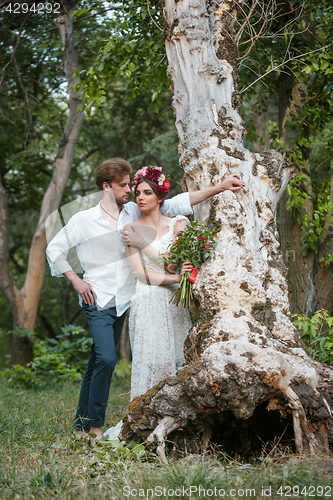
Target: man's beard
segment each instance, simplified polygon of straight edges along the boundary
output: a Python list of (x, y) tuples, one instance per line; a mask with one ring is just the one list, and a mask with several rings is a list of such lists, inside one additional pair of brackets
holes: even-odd
[(122, 207), (122, 206), (128, 202), (128, 197), (127, 199), (121, 198), (115, 198), (114, 194), (112, 190), (110, 190), (110, 199), (112, 202), (117, 204), (117, 205)]

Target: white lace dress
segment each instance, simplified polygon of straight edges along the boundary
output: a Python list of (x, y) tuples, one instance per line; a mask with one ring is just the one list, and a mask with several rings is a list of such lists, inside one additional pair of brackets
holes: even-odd
[[(129, 321), (129, 331), (132, 353), (131, 400), (143, 393), (165, 378), (174, 374), (182, 365), (184, 360), (183, 353), (184, 342), (191, 326), (192, 326), (188, 309), (169, 303), (172, 296), (178, 285), (163, 285), (157, 286), (145, 284), (138, 280), (135, 293), (132, 298)], [(185, 216), (178, 216), (170, 220), (168, 233), (150, 244), (162, 254), (167, 253), (168, 248), (174, 237), (174, 226), (177, 220), (186, 220)], [(142, 253), (147, 270), (164, 272), (163, 264), (158, 264)]]

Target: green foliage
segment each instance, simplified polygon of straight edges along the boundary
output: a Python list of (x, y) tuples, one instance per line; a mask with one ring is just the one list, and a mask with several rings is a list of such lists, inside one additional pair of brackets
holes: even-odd
[(180, 266), (185, 262), (190, 262), (191, 265), (198, 269), (200, 269), (203, 263), (212, 256), (217, 243), (214, 236), (216, 231), (214, 224), (202, 224), (195, 221), (191, 221), (184, 230), (178, 233), (175, 240), (169, 248), (168, 251), (168, 256), (165, 260), (166, 264), (170, 264), (174, 263)]
[[(91, 453), (84, 466), (84, 471), (86, 475), (104, 475), (108, 469), (115, 467), (118, 468), (121, 463), (128, 462), (133, 464), (143, 462), (149, 462), (151, 463), (160, 461), (154, 453), (148, 451), (144, 445), (132, 441), (128, 443), (116, 441), (103, 441), (97, 442), (94, 449), (94, 453)], [(80, 436), (76, 440), (81, 441)]]
[[(8, 65), (0, 92), (0, 171), (8, 202), (10, 267), (19, 289), (24, 283), (30, 245), (38, 220), (38, 214), (42, 198), (53, 172), (53, 164), (62, 132), (67, 116), (67, 103), (66, 80), (63, 65), (63, 49), (58, 27), (54, 15), (33, 16), (25, 24), (15, 56), (22, 84), (21, 88), (14, 65)], [(153, 82), (154, 65), (147, 71), (141, 66), (143, 78), (148, 74), (146, 85), (138, 84), (136, 93), (129, 91), (127, 75), (120, 73), (116, 76), (121, 55), (115, 52), (110, 53), (110, 67), (105, 66), (105, 74), (101, 76), (101, 89), (106, 82), (104, 106), (91, 108), (91, 115), (85, 118), (78, 141), (68, 183), (61, 204), (65, 204), (96, 189), (94, 179), (96, 169), (106, 158), (119, 156), (130, 160), (134, 170), (148, 163), (161, 165), (173, 180), (170, 191), (170, 197), (180, 192), (180, 173), (177, 150), (178, 140), (171, 104), (171, 95), (167, 90), (166, 68), (159, 67), (166, 83), (159, 99), (159, 113), (154, 112), (152, 98), (154, 92), (149, 82)], [(111, 33), (120, 36), (117, 26), (126, 19), (127, 29), (131, 28), (129, 12), (134, 9), (135, 23), (143, 23), (145, 31), (141, 43), (146, 56), (151, 53), (151, 47), (146, 49), (146, 41), (154, 39), (148, 34), (150, 17), (140, 18), (135, 8), (128, 3), (122, 11), (121, 5), (81, 1), (77, 7), (84, 9), (74, 17), (74, 35), (77, 43), (79, 59), (79, 71), (89, 71), (97, 57), (108, 43)], [(52, 278), (47, 267), (39, 304), (35, 329), (40, 337), (55, 336), (62, 325), (70, 323), (85, 325), (85, 317), (78, 305), (77, 294), (66, 280)], [(23, 17), (7, 13), (2, 9), (0, 17), (4, 48), (3, 67), (8, 63)], [(13, 327), (10, 306), (0, 291), (1, 321), (1, 343), (4, 347), (0, 360), (2, 366), (4, 356), (9, 354), (10, 348), (7, 332)], [(126, 43), (126, 32), (117, 46), (119, 51), (134, 57)], [(27, 90), (28, 102), (24, 98), (22, 87)], [(32, 124), (28, 123), (29, 109), (32, 117)], [(152, 16), (157, 10), (156, 6), (151, 6)], [(148, 10), (145, 4), (141, 11)]]
[[(239, 44), (241, 59), (239, 71), (242, 90), (243, 106), (242, 116), (248, 133), (245, 137), (246, 145), (251, 149), (260, 147), (256, 138), (260, 133), (265, 146), (284, 152), (290, 157), (301, 173), (305, 164), (310, 165), (311, 181), (320, 184), (331, 177), (332, 167), (333, 123), (332, 75), (333, 71), (333, 32), (332, 27), (333, 13), (332, 2), (328, 0), (316, 0), (302, 3), (297, 0), (291, 3), (287, 9), (279, 10), (278, 4), (270, 10), (271, 22), (266, 25), (261, 11), (255, 9), (250, 18), (251, 31), (243, 30), (241, 40)], [(311, 220), (307, 222), (313, 232), (303, 238), (308, 241), (308, 249), (318, 248), (321, 224)], [(248, 13), (253, 6), (251, 2), (244, 2), (244, 12), (239, 13), (239, 29), (243, 27), (243, 16)], [(299, 85), (297, 92), (293, 97), (293, 105), (288, 108), (288, 102), (295, 84)], [(282, 131), (282, 118), (287, 108), (288, 114), (287, 123)], [(262, 126), (260, 118), (265, 109), (269, 113), (264, 117), (266, 128)], [(253, 32), (258, 34), (257, 41), (253, 41)]]
[[(61, 328), (62, 333), (53, 338), (42, 340), (37, 339), (34, 343), (34, 360), (25, 367), (17, 365), (12, 368), (8, 368), (0, 373), (6, 379), (12, 382), (17, 382), (28, 387), (41, 387), (45, 385), (59, 384), (68, 379), (76, 381), (81, 381), (86, 365), (89, 351), (92, 344), (92, 340), (81, 327), (70, 325)], [(25, 335), (26, 331), (20, 331), (21, 335)]]
[[(148, 12), (147, 3), (137, 0), (133, 1), (119, 2), (109, 8), (112, 13), (111, 20), (111, 27), (109, 37), (104, 41), (92, 66), (88, 69), (83, 69), (80, 73), (83, 83), (83, 94), (85, 98), (84, 107), (89, 115), (96, 106), (100, 106), (105, 102), (107, 91), (111, 81), (115, 80), (124, 82), (126, 91), (133, 99), (144, 93), (150, 92), (150, 99), (149, 108), (157, 113), (162, 105), (162, 96), (169, 86), (166, 74), (166, 57), (161, 30), (161, 9), (158, 1), (150, 0)], [(106, 2), (98, 1), (94, 2), (94, 7), (82, 1), (77, 12), (80, 16), (103, 6)]]
[[(287, 203), (287, 210), (293, 211), (302, 230), (302, 236), (301, 241), (305, 254), (310, 250), (318, 250), (323, 240), (322, 235), (329, 212), (333, 209), (333, 204), (330, 200), (330, 183), (325, 181), (320, 185), (312, 184), (315, 189), (313, 197), (313, 204), (312, 217), (306, 211), (306, 201), (312, 198), (306, 191), (306, 183), (310, 182), (310, 177), (304, 174), (300, 174), (293, 178), (287, 186), (287, 192), (289, 196)], [(325, 259), (329, 263), (331, 260), (329, 256)]]
[(287, 210), (292, 210), (294, 214), (298, 216), (298, 221), (300, 224), (300, 220), (299, 216), (303, 214), (306, 200), (311, 198), (306, 191), (305, 183), (309, 182), (310, 180), (309, 176), (305, 174), (299, 174), (293, 178), (290, 182), (287, 187), (287, 193), (289, 197), (287, 201)]
[(293, 323), (302, 337), (311, 356), (318, 361), (333, 365), (333, 317), (329, 315), (328, 310), (318, 310), (310, 319), (304, 315), (291, 315), (294, 319)]

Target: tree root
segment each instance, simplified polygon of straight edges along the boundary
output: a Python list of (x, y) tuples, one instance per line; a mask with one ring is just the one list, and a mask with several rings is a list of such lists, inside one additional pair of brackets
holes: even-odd
[(146, 441), (149, 444), (158, 444), (156, 452), (159, 457), (163, 463), (168, 464), (167, 459), (165, 453), (165, 440), (168, 434), (175, 430), (179, 428), (182, 422), (176, 420), (174, 417), (167, 416), (161, 420), (161, 421), (154, 430), (148, 437)]
[[(288, 412), (292, 417), (294, 442), (296, 453), (307, 454), (329, 453), (333, 442), (333, 422), (331, 409), (333, 398), (333, 372), (305, 355), (301, 357), (298, 353), (283, 352), (271, 347), (262, 348), (251, 343), (241, 343), (233, 340), (218, 343), (208, 348), (201, 356), (200, 360), (184, 367), (173, 376), (161, 382), (145, 394), (132, 401), (124, 421), (122, 437), (127, 440), (145, 440), (147, 444), (157, 446), (157, 453), (163, 462), (167, 464), (166, 451), (166, 438), (172, 431), (182, 428), (182, 435), (175, 434), (175, 441), (181, 443), (185, 437), (188, 447), (200, 449), (203, 454), (211, 444), (230, 448), (231, 453), (242, 454), (258, 453), (257, 441), (261, 431), (264, 439), (271, 440), (267, 426), (261, 427), (260, 422), (269, 420), (271, 414), (273, 423), (277, 410), (283, 419), (287, 418)], [(230, 441), (228, 432), (223, 431), (229, 424), (233, 435), (238, 426), (240, 438)], [(255, 416), (253, 431), (245, 422)], [(263, 411), (267, 412), (267, 416), (263, 416)], [(249, 446), (244, 445), (245, 440)]]
[(304, 409), (299, 397), (297, 395), (289, 386), (285, 392), (292, 410), (295, 442), (296, 448), (296, 452), (302, 455), (304, 451), (303, 438), (303, 431), (307, 440), (309, 447), (310, 455), (316, 454), (317, 442), (306, 417)]

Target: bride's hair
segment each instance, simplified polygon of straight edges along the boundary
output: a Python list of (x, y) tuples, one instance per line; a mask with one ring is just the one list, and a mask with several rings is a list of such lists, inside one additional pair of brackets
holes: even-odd
[(165, 199), (167, 198), (168, 192), (160, 191), (158, 188), (158, 184), (149, 179), (145, 178), (139, 178), (135, 187), (135, 197), (136, 195), (136, 190), (138, 185), (144, 182), (146, 182), (151, 187), (153, 191), (160, 200), (162, 200), (160, 204), (160, 208), (162, 206)]

